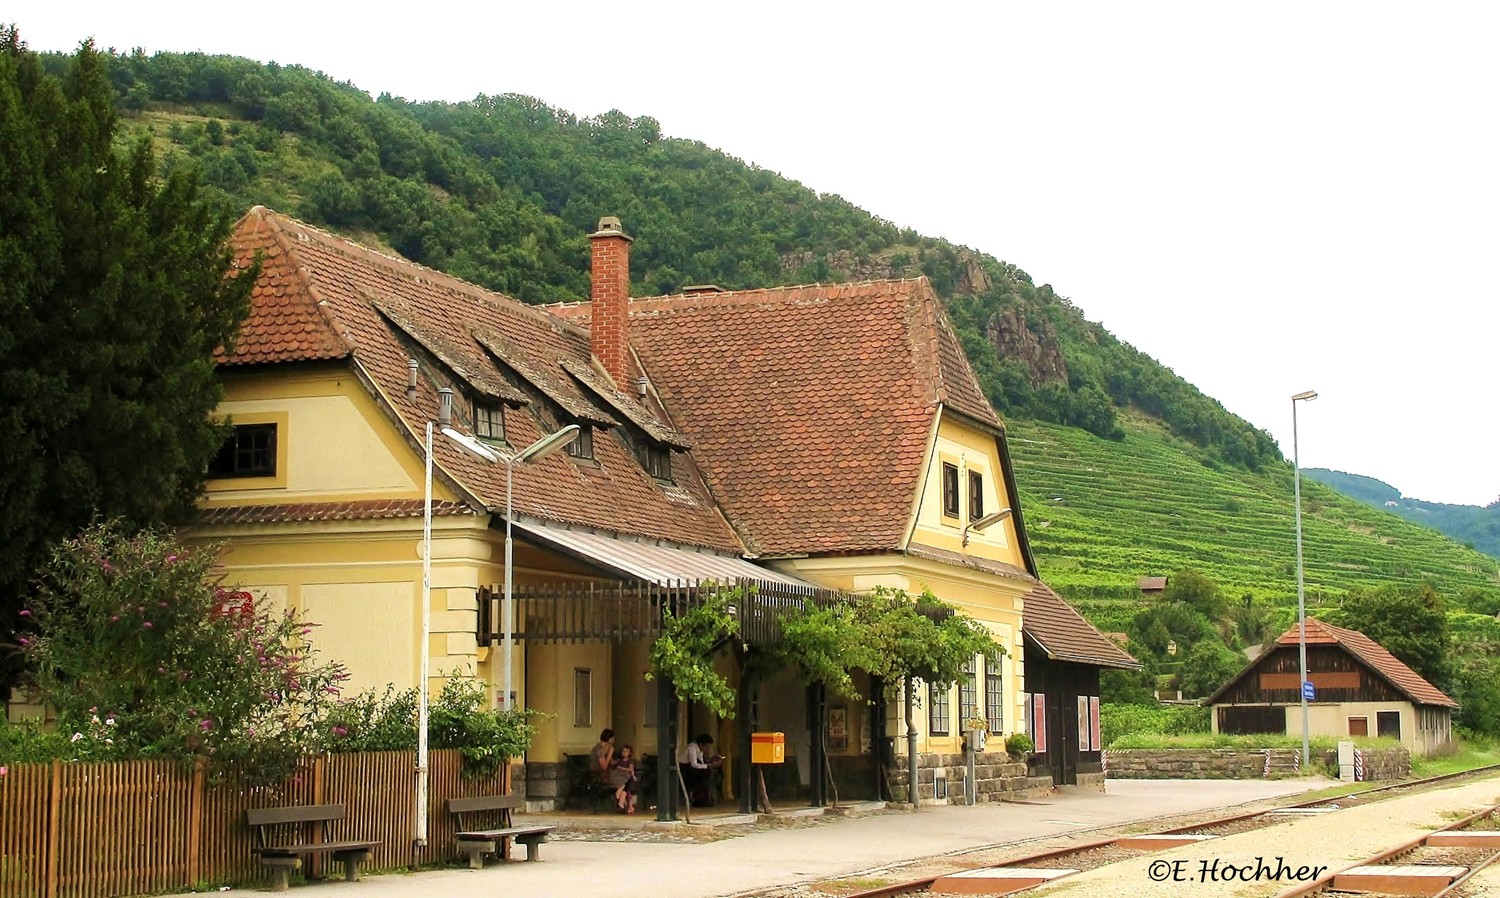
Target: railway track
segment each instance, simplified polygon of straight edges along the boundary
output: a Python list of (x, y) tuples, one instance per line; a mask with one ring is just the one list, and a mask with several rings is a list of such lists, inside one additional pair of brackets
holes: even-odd
[[(1087, 843), (1049, 850), (991, 865), (930, 876), (845, 894), (842, 898), (882, 898), (919, 893), (946, 894), (1005, 894), (1021, 891), (1080, 872), (1207, 839), (1251, 831), (1281, 823), (1301, 815), (1320, 815), (1418, 792), (1460, 780), (1482, 777), (1500, 771), (1499, 764), (1469, 770), (1378, 786), (1331, 798), (1315, 799), (1261, 811), (1241, 813), (1138, 835), (1104, 837)], [(1448, 846), (1425, 844), (1435, 832), (1364, 862), (1364, 866), (1382, 866), (1386, 860), (1418, 850), (1457, 850)], [(1460, 878), (1448, 882), (1441, 893), (1444, 898), (1461, 898), (1460, 884), (1495, 861), (1494, 856), (1473, 864), (1451, 864), (1466, 869)], [(1282, 894), (1277, 898), (1301, 898), (1334, 888), (1335, 876), (1331, 875)], [(1456, 830), (1494, 814), (1499, 805), (1461, 820), (1442, 831)]]

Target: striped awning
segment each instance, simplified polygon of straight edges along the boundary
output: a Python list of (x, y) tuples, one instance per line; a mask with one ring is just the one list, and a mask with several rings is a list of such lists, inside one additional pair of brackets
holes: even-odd
[(814, 585), (739, 557), (643, 540), (611, 536), (592, 531), (518, 521), (513, 526), (528, 539), (624, 578), (660, 585), (689, 582), (756, 580), (806, 587)]

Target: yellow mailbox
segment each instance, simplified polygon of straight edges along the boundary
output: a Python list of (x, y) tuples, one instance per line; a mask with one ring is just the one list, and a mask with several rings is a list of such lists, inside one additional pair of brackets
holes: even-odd
[(780, 764), (785, 762), (785, 738), (782, 732), (757, 732), (751, 734), (751, 763), (756, 764)]

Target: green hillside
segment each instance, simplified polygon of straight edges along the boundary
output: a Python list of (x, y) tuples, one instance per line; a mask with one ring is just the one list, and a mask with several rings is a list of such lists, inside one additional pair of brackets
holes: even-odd
[[(1142, 416), (1128, 416), (1124, 440), (1108, 442), (1073, 428), (1028, 421), (1011, 421), (1010, 438), (1029, 536), (1043, 577), (1105, 627), (1121, 631), (1141, 602), (1136, 579), (1193, 568), (1214, 579), (1231, 599), (1248, 594), (1272, 606), (1295, 606), (1296, 584), (1292, 473), (1289, 466), (1256, 473), (1224, 466)], [(1500, 561), (1467, 548), (1426, 527), (1407, 522), (1303, 478), (1304, 567), (1309, 608), (1330, 605), (1351, 589), (1430, 580), (1451, 597), (1467, 589), (1500, 591)]]
[(1318, 468), (1308, 468), (1302, 473), (1346, 495), (1408, 520), (1441, 531), (1456, 541), (1493, 557), (1500, 558), (1500, 499), (1486, 506), (1460, 505), (1425, 501), (1403, 496), (1400, 490), (1375, 478)]
[[(530, 302), (580, 298), (587, 293), (587, 235), (601, 214), (619, 214), (633, 235), (632, 274), (637, 295), (670, 291), (692, 283), (715, 283), (728, 288), (925, 274), (944, 298), (986, 392), (1013, 427), (1018, 468), (1036, 553), (1046, 576), (1072, 598), (1117, 603), (1098, 610), (1110, 617), (1131, 600), (1136, 577), (1196, 566), (1230, 591), (1284, 604), (1294, 595), (1290, 471), (1273, 440), (1158, 363), (1088, 320), (1081, 309), (1013, 264), (900, 227), (854, 206), (690, 140), (664, 137), (654, 119), (612, 113), (584, 119), (531, 98), (504, 94), (463, 103), (420, 103), (364, 92), (307, 69), (199, 53), (112, 56), (109, 70), (132, 133), (151, 137), (166, 168), (194, 167), (227, 210), (260, 203)], [(1431, 579), (1446, 593), (1496, 586), (1496, 561), (1309, 483), (1306, 499), (1309, 588), (1319, 601), (1363, 584)]]

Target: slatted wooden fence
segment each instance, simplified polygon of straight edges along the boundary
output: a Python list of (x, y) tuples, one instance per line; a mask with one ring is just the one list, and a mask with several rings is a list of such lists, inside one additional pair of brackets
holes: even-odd
[(464, 779), (457, 750), (434, 750), (429, 755), (429, 834), (426, 848), (415, 848), (412, 838), (415, 791), (415, 752), (390, 752), (329, 755), (306, 760), (297, 774), (279, 785), (250, 785), (233, 775), (211, 779), (202, 768), (166, 761), (13, 765), (0, 774), (0, 898), (112, 898), (182, 890), (203, 885), (247, 885), (270, 881), (251, 853), (251, 834), (243, 821), (245, 809), (300, 804), (343, 803), (347, 814), (333, 829), (332, 838), (380, 840), (367, 867), (375, 871), (460, 859), (454, 847), (454, 826), (444, 808), (447, 799), (507, 792), (507, 772), (485, 779)]

